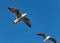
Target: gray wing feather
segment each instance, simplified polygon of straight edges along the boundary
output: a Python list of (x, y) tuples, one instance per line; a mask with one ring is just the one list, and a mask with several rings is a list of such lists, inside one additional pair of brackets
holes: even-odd
[(46, 38), (46, 35), (44, 34), (36, 34), (43, 37), (44, 38)]
[(52, 42), (57, 43), (55, 39), (53, 38), (49, 38), (49, 40), (54, 41)]
[(14, 13), (17, 18), (18, 18), (22, 15), (21, 14), (18, 9), (8, 7), (8, 9)]
[(23, 20), (30, 28), (31, 26), (31, 24), (28, 18), (24, 17), (26, 18), (23, 18)]

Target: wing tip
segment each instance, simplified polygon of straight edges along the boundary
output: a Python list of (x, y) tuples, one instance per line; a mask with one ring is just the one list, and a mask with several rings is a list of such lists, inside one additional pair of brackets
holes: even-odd
[(7, 8), (10, 9), (10, 7)]
[(41, 35), (43, 33), (37, 33), (39, 34), (35, 34), (37, 35)]
[(28, 26), (31, 28), (31, 25)]
[(41, 34), (37, 34), (35, 35), (39, 35)]

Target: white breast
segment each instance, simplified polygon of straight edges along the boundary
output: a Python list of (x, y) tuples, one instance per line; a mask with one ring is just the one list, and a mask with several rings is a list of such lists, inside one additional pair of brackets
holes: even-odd
[(23, 17), (27, 16), (27, 13), (24, 13), (24, 15), (23, 13), (21, 17)]

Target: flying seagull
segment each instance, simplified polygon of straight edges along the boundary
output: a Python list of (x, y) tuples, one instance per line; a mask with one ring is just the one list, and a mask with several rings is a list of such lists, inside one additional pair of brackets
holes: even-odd
[(44, 43), (48, 40), (50, 40), (54, 42), (55, 43), (57, 43), (55, 39), (50, 36), (46, 36), (45, 34), (36, 34), (43, 37), (44, 38), (43, 43)]
[(31, 26), (31, 24), (28, 18), (26, 18), (27, 14), (28, 13), (21, 14), (18, 9), (13, 8), (9, 7), (7, 8), (12, 12), (13, 12), (16, 17), (16, 19), (12, 22), (15, 24), (16, 24), (21, 21), (25, 22), (30, 28)]

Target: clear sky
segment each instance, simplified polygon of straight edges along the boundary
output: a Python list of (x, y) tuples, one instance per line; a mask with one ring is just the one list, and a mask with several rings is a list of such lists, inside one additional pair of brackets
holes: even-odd
[[(48, 35), (50, 35), (56, 39), (58, 43), (60, 43), (60, 0), (0, 0), (0, 43), (42, 43), (43, 39), (42, 37), (35, 35), (38, 33), (44, 33)], [(12, 12), (8, 10), (8, 7), (11, 7), (19, 9), (22, 14), (25, 13), (29, 14), (26, 16), (29, 18), (32, 25), (32, 28), (29, 28), (24, 22), (20, 22), (17, 24), (13, 24), (13, 19), (14, 21), (15, 17)], [(53, 43), (50, 41), (46, 42), (49, 43)]]

